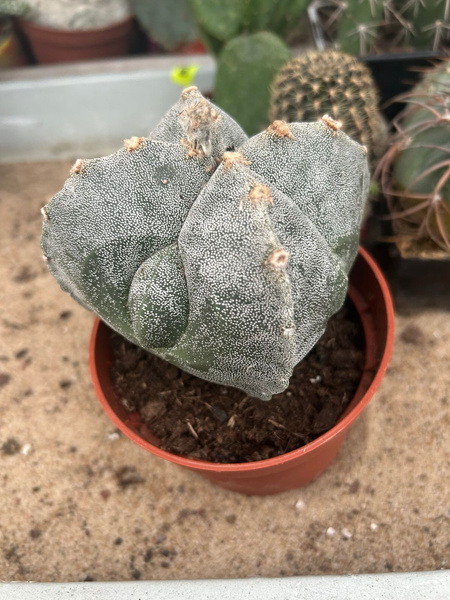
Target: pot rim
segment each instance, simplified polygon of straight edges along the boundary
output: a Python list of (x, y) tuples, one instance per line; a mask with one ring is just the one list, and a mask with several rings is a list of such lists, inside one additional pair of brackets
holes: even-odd
[(394, 342), (394, 308), (390, 292), (386, 281), (379, 267), (366, 250), (360, 246), (358, 253), (370, 267), (380, 287), (384, 301), (386, 311), (387, 323), (386, 341), (383, 354), (381, 358), (375, 375), (369, 387), (362, 397), (350, 411), (344, 412), (344, 416), (330, 429), (311, 442), (299, 448), (276, 457), (245, 463), (218, 463), (180, 456), (161, 449), (143, 438), (133, 431), (115, 412), (111, 407), (104, 393), (98, 377), (95, 360), (95, 348), (98, 329), (103, 323), (99, 318), (95, 319), (89, 346), (89, 359), (91, 375), (96, 393), (103, 408), (114, 424), (134, 442), (151, 453), (170, 462), (199, 471), (211, 471), (224, 473), (231, 472), (250, 472), (282, 465), (304, 455), (310, 454), (318, 448), (340, 434), (352, 424), (370, 401), (384, 376), (391, 356)]

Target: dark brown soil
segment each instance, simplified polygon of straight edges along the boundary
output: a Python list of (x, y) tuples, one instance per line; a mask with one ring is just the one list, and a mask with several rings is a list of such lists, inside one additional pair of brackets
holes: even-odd
[(138, 411), (149, 430), (161, 440), (161, 448), (173, 453), (199, 459), (223, 463), (247, 462), (274, 457), (293, 450), (313, 440), (335, 424), (347, 406), (358, 386), (364, 363), (364, 346), (362, 329), (356, 310), (347, 302), (340, 311), (330, 319), (325, 333), (310, 353), (295, 369), (288, 389), (268, 402), (246, 396), (242, 391), (208, 382), (186, 373), (137, 347), (115, 333), (110, 337), (115, 360), (111, 370), (114, 387), (124, 406), (130, 412)]

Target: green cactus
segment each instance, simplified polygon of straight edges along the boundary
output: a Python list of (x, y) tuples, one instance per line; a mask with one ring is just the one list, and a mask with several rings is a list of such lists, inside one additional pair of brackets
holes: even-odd
[(429, 49), (438, 50), (444, 42), (450, 38), (450, 2), (447, 0), (414, 0), (408, 3), (404, 18), (408, 19), (412, 26), (414, 34), (414, 46), (419, 49)]
[(225, 44), (239, 35), (267, 31), (272, 32), (284, 39), (289, 32), (298, 24), (298, 20), (308, 5), (308, 0), (226, 0), (189, 0), (192, 11), (204, 40), (215, 54), (219, 55)]
[(328, 0), (314, 0), (313, 3), (319, 11), (325, 11), (324, 27), (327, 33), (336, 39), (338, 47), (345, 52), (355, 55), (364, 55), (372, 53), (389, 52), (396, 49), (422, 49), (439, 50), (450, 37), (450, 0), (378, 0)]
[(413, 237), (419, 240), (429, 238), (442, 249), (450, 253), (450, 62), (445, 62), (428, 73), (420, 83), (408, 94), (398, 99), (409, 103), (397, 123), (398, 131), (389, 150), (381, 162), (380, 167), (382, 188), (389, 200), (392, 215), (397, 222), (408, 223)]
[(326, 114), (341, 122), (345, 133), (368, 148), (370, 160), (378, 156), (384, 151), (387, 135), (387, 126), (378, 108), (378, 93), (368, 68), (352, 56), (332, 50), (322, 52), (312, 51), (293, 59), (280, 70), (273, 83), (270, 116), (271, 120), (280, 119), (289, 122), (316, 121)]
[(239, 36), (230, 41), (222, 51), (218, 59), (214, 98), (218, 105), (238, 121), (247, 133), (251, 135), (260, 131), (268, 125), (268, 109), (270, 101), (270, 90), (273, 79), (278, 71), (290, 58), (289, 52), (283, 42), (274, 34), (267, 32), (253, 34)]
[(131, 7), (135, 15), (139, 22), (153, 40), (167, 50), (172, 51), (183, 44), (195, 41), (198, 37), (196, 25), (191, 14), (187, 0), (130, 0)]
[(340, 308), (346, 294), (347, 274), (357, 252), (359, 228), (369, 180), (366, 157), (361, 146), (347, 137), (330, 117), (315, 123), (288, 124), (278, 121), (261, 134), (249, 139), (229, 116), (203, 98), (196, 88), (188, 88), (148, 138), (130, 138), (123, 149), (108, 157), (77, 161), (64, 187), (42, 210), (44, 216), (42, 244), (45, 260), (62, 288), (127, 338), (190, 373), (207, 380), (237, 387), (264, 400), (286, 388), (294, 367), (321, 337), (329, 317)]
[(242, 0), (228, 0), (226, 3), (221, 0), (190, 0), (191, 8), (199, 26), (203, 30), (211, 37), (223, 43), (240, 34), (242, 17)]
[(383, 0), (346, 0), (345, 7), (340, 18), (337, 39), (339, 47), (344, 52), (354, 55), (362, 55), (367, 54), (372, 44), (373, 40), (376, 36), (384, 15), (384, 4)]

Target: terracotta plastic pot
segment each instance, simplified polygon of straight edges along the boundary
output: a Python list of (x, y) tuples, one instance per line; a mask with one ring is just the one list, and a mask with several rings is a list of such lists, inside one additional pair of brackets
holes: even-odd
[(21, 18), (16, 21), (19, 29), (27, 38), (37, 62), (45, 64), (84, 61), (122, 56), (128, 53), (133, 18), (131, 16), (119, 22), (107, 27), (88, 30), (71, 30), (57, 29), (40, 26)]
[(366, 251), (360, 248), (358, 257), (351, 272), (348, 295), (354, 305), (361, 320), (364, 332), (366, 348), (365, 365), (357, 391), (344, 414), (334, 427), (312, 442), (296, 450), (274, 458), (248, 463), (222, 464), (187, 458), (170, 453), (158, 447), (158, 440), (141, 421), (138, 413), (127, 413), (114, 391), (110, 376), (112, 353), (109, 342), (110, 330), (100, 319), (95, 321), (90, 344), (90, 367), (95, 390), (102, 406), (113, 422), (125, 435), (152, 454), (193, 470), (220, 486), (240, 493), (260, 495), (275, 494), (305, 485), (319, 475), (334, 459), (350, 427), (372, 397), (384, 376), (392, 352), (394, 333), (394, 314), (391, 296), (386, 282), (380, 270)]

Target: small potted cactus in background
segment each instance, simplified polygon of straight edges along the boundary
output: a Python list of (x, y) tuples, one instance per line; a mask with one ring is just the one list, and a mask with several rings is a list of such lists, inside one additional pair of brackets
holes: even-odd
[(368, 68), (353, 56), (333, 50), (311, 51), (294, 58), (278, 72), (272, 86), (270, 116), (272, 120), (284, 120), (288, 122), (315, 121), (326, 113), (342, 124), (343, 130), (353, 139), (367, 147), (370, 164), (385, 151), (388, 133), (387, 125), (379, 110), (378, 101), (378, 91)]
[(25, 15), (17, 20), (18, 28), (28, 41), (36, 61), (40, 63), (49, 63), (70, 62), (117, 57), (128, 53), (133, 20), (127, 0), (85, 0), (74, 2), (67, 0), (26, 0), (28, 10)]
[[(408, 92), (411, 86), (418, 81), (420, 68), (430, 66), (432, 60), (448, 53), (450, 38), (450, 5), (448, 0), (372, 0), (368, 1), (352, 0), (313, 0), (309, 6), (308, 11), (317, 47), (321, 51), (331, 44), (344, 52), (358, 56), (369, 66), (378, 85), (383, 103), (400, 94)], [(401, 108), (399, 104), (384, 108), (389, 119), (393, 118)]]
[(402, 255), (406, 257), (450, 258), (450, 62), (445, 61), (425, 74), (422, 81), (408, 94), (397, 98), (401, 102), (405, 102), (408, 107), (394, 120), (395, 130), (391, 140), (391, 145), (380, 162), (378, 169), (382, 191), (387, 199), (393, 223), (396, 241)]
[[(110, 329), (166, 362), (157, 368), (176, 371), (169, 377), (161, 374), (168, 389), (145, 391), (158, 396), (150, 407), (152, 423), (163, 401), (172, 403), (172, 414), (183, 401), (207, 405), (219, 420), (225, 419), (216, 447), (224, 431), (236, 431), (236, 422), (248, 408), (238, 411), (252, 397), (270, 409), (273, 395), (284, 394), (287, 417), (305, 402), (304, 391), (289, 383), (296, 367), (313, 348), (346, 298), (349, 272), (357, 255), (359, 231), (370, 180), (365, 149), (342, 131), (338, 122), (325, 115), (318, 122), (289, 124), (279, 120), (249, 140), (238, 123), (190, 87), (147, 138), (131, 137), (117, 153), (100, 159), (77, 160), (63, 189), (43, 209), (42, 247), (45, 261), (62, 288), (103, 320), (95, 323), (91, 348), (91, 366), (95, 389), (106, 411), (121, 430), (151, 453), (196, 470), (226, 488), (248, 493), (275, 493), (306, 483), (323, 470), (335, 456), (348, 427), (368, 402), (384, 374), (392, 347), (392, 306), (386, 284), (370, 257), (362, 250), (352, 273), (349, 295), (364, 326), (365, 361), (356, 374), (355, 385), (337, 417), (315, 440), (308, 431), (292, 432), (297, 449), (259, 460), (213, 462), (164, 450), (129, 396), (112, 386)], [(182, 375), (195, 379), (195, 389), (213, 385), (206, 395), (171, 396), (177, 385), (186, 386)], [(202, 430), (189, 420), (171, 424), (201, 444)], [(231, 389), (241, 394), (235, 414), (227, 414), (226, 400)], [(133, 359), (134, 379), (144, 367), (143, 356)], [(269, 417), (275, 438), (280, 427), (275, 410)], [(214, 404), (214, 395), (221, 396), (221, 409)], [(321, 382), (319, 371), (312, 381)], [(328, 348), (336, 341), (330, 336)]]

